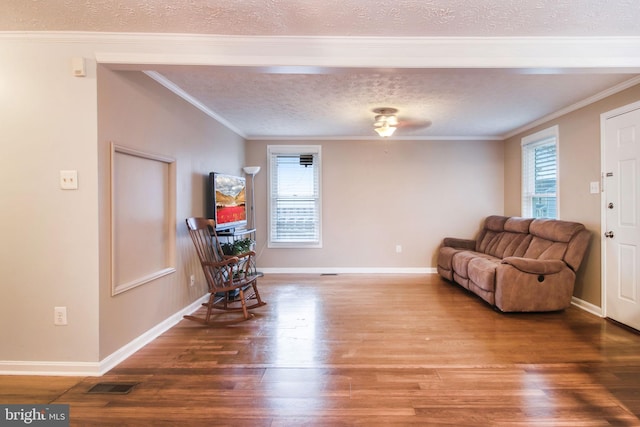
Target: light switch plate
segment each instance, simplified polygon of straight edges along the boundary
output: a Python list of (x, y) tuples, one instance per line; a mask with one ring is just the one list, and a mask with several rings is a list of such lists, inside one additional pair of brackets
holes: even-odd
[(86, 75), (85, 59), (82, 57), (75, 57), (73, 58), (72, 59), (72, 71), (74, 76), (77, 77), (85, 77)]
[(600, 191), (599, 186), (599, 182), (595, 181), (596, 182), (590, 182), (590, 193), (593, 194), (598, 194)]
[(60, 188), (67, 190), (74, 190), (78, 189), (78, 175), (76, 170), (60, 170)]

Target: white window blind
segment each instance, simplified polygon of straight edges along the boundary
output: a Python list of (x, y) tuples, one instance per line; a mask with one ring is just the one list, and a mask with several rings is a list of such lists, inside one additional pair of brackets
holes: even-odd
[(524, 138), (522, 142), (522, 216), (538, 218), (558, 218), (558, 196), (557, 192), (558, 184), (558, 126), (550, 128)]
[(320, 177), (321, 169), (320, 146), (268, 146), (270, 187), (269, 210), (269, 247), (321, 247), (321, 200)]

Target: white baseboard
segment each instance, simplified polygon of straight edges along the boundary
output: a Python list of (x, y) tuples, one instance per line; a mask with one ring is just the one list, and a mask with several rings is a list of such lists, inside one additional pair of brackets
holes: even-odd
[(277, 267), (273, 268), (259, 268), (257, 269), (266, 274), (429, 274), (438, 273), (435, 268), (422, 267), (416, 268), (393, 268), (395, 267), (385, 268), (355, 267), (339, 267), (335, 268), (331, 267), (295, 268), (281, 268)]
[[(141, 335), (99, 362), (59, 362), (37, 361), (0, 361), (0, 375), (28, 375), (51, 376), (101, 376), (116, 366), (182, 320), (184, 315), (194, 313), (209, 296), (205, 295)], [(436, 273), (436, 268), (267, 268), (260, 271), (269, 274), (431, 274)], [(572, 296), (572, 305), (584, 310), (599, 317), (603, 317), (602, 308)]]
[(51, 376), (101, 376), (113, 368), (179, 322), (185, 314), (190, 314), (197, 310), (208, 298), (207, 294), (163, 321), (116, 351), (99, 362), (59, 362), (37, 361), (0, 361), (0, 375), (28, 375)]
[(37, 361), (0, 361), (0, 375), (27, 375), (50, 376), (99, 376), (99, 362), (59, 362)]
[(572, 297), (571, 304), (575, 306), (599, 317), (604, 317), (603, 314), (602, 308), (590, 303), (576, 297)]
[(179, 311), (124, 346), (104, 359), (100, 363), (100, 371), (99, 375), (102, 375), (110, 370), (126, 359), (134, 353), (148, 344), (182, 320), (184, 315), (193, 313), (200, 307), (203, 302), (206, 302), (209, 296), (206, 294), (188, 306)]

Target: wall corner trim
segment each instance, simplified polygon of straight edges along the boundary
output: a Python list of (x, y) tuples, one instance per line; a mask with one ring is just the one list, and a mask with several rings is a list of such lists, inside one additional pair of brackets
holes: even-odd
[(191, 314), (201, 306), (208, 298), (208, 293), (171, 316), (116, 351), (99, 362), (60, 362), (38, 361), (0, 361), (0, 375), (26, 375), (49, 376), (102, 376), (140, 349), (168, 330), (182, 320), (185, 314)]
[(194, 302), (169, 317), (160, 323), (108, 356), (100, 362), (100, 375), (103, 375), (133, 354), (151, 342), (156, 338), (180, 322), (185, 314), (190, 314), (200, 308), (202, 304), (208, 300), (208, 293)]
[(301, 268), (271, 267), (273, 268), (260, 268), (261, 271), (266, 274), (353, 274), (434, 274), (438, 272), (435, 268), (423, 267), (383, 267), (379, 268), (369, 267), (323, 267)]
[(578, 298), (574, 296), (571, 301), (571, 304), (581, 309), (599, 317), (604, 317), (602, 308), (593, 304)]

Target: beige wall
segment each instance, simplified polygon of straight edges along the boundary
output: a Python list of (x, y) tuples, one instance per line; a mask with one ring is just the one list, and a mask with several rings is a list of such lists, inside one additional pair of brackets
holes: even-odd
[[(332, 270), (349, 269), (423, 269), (436, 268), (435, 253), (444, 236), (473, 237), (478, 230), (481, 219), (488, 215), (503, 213), (503, 141), (404, 141), (375, 139), (368, 141), (287, 141), (286, 144), (322, 145), (323, 249), (270, 249), (266, 247), (267, 213), (267, 184), (266, 149), (268, 145), (279, 145), (277, 141), (248, 141), (247, 146), (247, 164), (262, 166), (262, 171), (256, 177), (256, 201), (258, 252), (258, 266), (264, 269)], [(403, 247), (401, 255), (395, 252), (396, 244)]]
[[(244, 140), (140, 72), (115, 72), (101, 66), (98, 69), (98, 125), (100, 222), (100, 359), (105, 357), (206, 293), (206, 285), (184, 222), (187, 216), (203, 216), (206, 178), (211, 171), (239, 174), (244, 163)], [(110, 141), (119, 145), (176, 159), (177, 171), (176, 176), (177, 272), (111, 297), (110, 235), (109, 174)], [(196, 286), (189, 287), (190, 274), (196, 274)], [(145, 254), (132, 253), (122, 255), (134, 259)]]
[(601, 303), (601, 266), (600, 237), (601, 209), (600, 194), (589, 194), (589, 183), (600, 180), (601, 165), (600, 146), (600, 114), (640, 100), (640, 84), (628, 89), (508, 139), (505, 145), (505, 215), (520, 215), (521, 182), (520, 178), (521, 170), (521, 138), (537, 131), (557, 124), (559, 128), (559, 184), (560, 215), (561, 219), (583, 222), (594, 234), (585, 262), (579, 271), (574, 295), (578, 298), (599, 307)]
[[(0, 38), (0, 165), (0, 234), (2, 241), (0, 248), (0, 370), (51, 372), (97, 372), (101, 360), (205, 294), (205, 284), (184, 225), (184, 217), (203, 214), (205, 176), (212, 170), (238, 174), (244, 164), (244, 140), (141, 73), (111, 71), (97, 67), (93, 59), (97, 51), (119, 50), (121, 46), (50, 36), (39, 37), (5, 36)], [(177, 162), (177, 272), (112, 298), (109, 271), (109, 141), (129, 147), (173, 157)], [(59, 170), (78, 170), (79, 190), (60, 190)], [(72, 75), (71, 62), (72, 57), (85, 57), (88, 76), (79, 78)], [(67, 306), (68, 326), (53, 326), (54, 306)], [(196, 286), (189, 288), (189, 275), (196, 274)]]
[[(3, 37), (0, 41), (0, 124), (0, 259), (0, 361), (98, 361), (98, 244), (97, 207), (96, 88), (95, 73), (90, 62), (87, 77), (77, 78), (71, 75), (70, 58), (74, 56), (91, 56), (92, 49), (72, 42), (55, 44)], [(59, 170), (78, 170), (79, 190), (61, 190), (59, 184)], [(53, 326), (54, 306), (67, 306), (69, 326)]]

